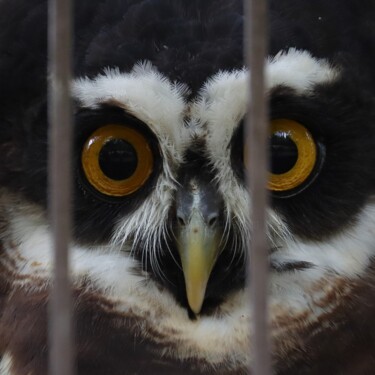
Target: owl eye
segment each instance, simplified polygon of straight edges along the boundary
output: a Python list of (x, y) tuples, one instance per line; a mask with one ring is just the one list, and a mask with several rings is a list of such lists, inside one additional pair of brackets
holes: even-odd
[(270, 151), (271, 163), (269, 180), (268, 185), (269, 189), (274, 192), (283, 192), (292, 190), (298, 188), (309, 179), (313, 171), (317, 161), (317, 146), (310, 132), (302, 125), (292, 120), (281, 119), (271, 121)]
[(97, 191), (108, 196), (117, 197), (121, 197), (129, 195), (133, 193), (143, 186), (152, 173), (154, 160), (152, 151), (146, 138), (140, 133), (134, 129), (123, 125), (107, 125), (98, 129), (89, 136), (84, 145), (81, 156), (82, 167), (85, 175), (88, 181)]

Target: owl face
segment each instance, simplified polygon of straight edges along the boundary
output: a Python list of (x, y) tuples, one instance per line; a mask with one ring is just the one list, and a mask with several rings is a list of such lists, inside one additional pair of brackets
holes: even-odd
[[(251, 241), (251, 193), (245, 185), (245, 156), (249, 146), (244, 142), (243, 129), (249, 97), (248, 88), (251, 72), (242, 65), (241, 3), (234, 1), (201, 6), (218, 22), (212, 21), (197, 53), (195, 40), (189, 33), (198, 34), (199, 26), (185, 29), (179, 2), (167, 2), (162, 6), (134, 2), (116, 25), (85, 40), (88, 28), (78, 44), (72, 93), (74, 103), (73, 192), (73, 225), (71, 266), (74, 289), (100, 296), (108, 305), (98, 305), (98, 310), (133, 318), (136, 322), (130, 335), (166, 345), (152, 349), (170, 358), (182, 360), (197, 358), (209, 366), (244, 367), (252, 360), (248, 352), (250, 316), (245, 281), (246, 250)], [(271, 332), (276, 344), (275, 355), (285, 355), (300, 347), (303, 334), (310, 329), (316, 332), (331, 321), (326, 317), (337, 310), (365, 276), (375, 251), (373, 244), (375, 220), (373, 164), (375, 157), (372, 147), (374, 136), (372, 99), (361, 75), (336, 59), (301, 47), (291, 48), (275, 34), (271, 41), (270, 55), (265, 63), (269, 109), (269, 198), (267, 237), (269, 246)], [(52, 271), (51, 233), (46, 213), (47, 187), (47, 140), (45, 91), (32, 86), (19, 101), (26, 109), (21, 113), (7, 110), (4, 117), (11, 126), (2, 131), (5, 166), (1, 172), (0, 217), (6, 218), (2, 236), (4, 244), (4, 267), (18, 275), (13, 284), (28, 291), (45, 290), (50, 283)], [(154, 18), (169, 19), (175, 14), (176, 37), (163, 34), (163, 23), (158, 24)], [(104, 18), (112, 5), (108, 1), (101, 10)], [(133, 26), (141, 18), (145, 27)], [(19, 161), (14, 156), (18, 151), (23, 155)], [(225, 22), (215, 15), (226, 14)]]
[[(108, 69), (93, 78), (76, 78), (73, 84), (72, 95), (76, 102), (74, 167), (75, 173), (74, 226), (74, 243), (91, 258), (95, 252), (134, 261), (134, 272), (168, 289), (176, 303), (191, 312), (204, 314), (220, 307), (225, 297), (244, 286), (244, 266), (247, 243), (251, 241), (249, 230), (250, 195), (244, 184), (244, 170), (243, 121), (246, 115), (247, 91), (249, 72), (245, 69), (217, 73), (207, 80), (193, 98), (186, 84), (171, 81), (150, 63), (138, 63), (128, 74), (115, 69)], [(341, 149), (347, 147), (348, 162), (358, 157), (351, 149), (355, 133), (350, 115), (351, 107), (338, 113), (327, 102), (340, 76), (340, 71), (305, 52), (291, 49), (269, 59), (266, 66), (271, 109), (270, 150), (271, 158), (269, 189), (273, 201), (269, 211), (268, 233), (273, 286), (289, 288), (289, 278), (299, 276), (303, 281), (305, 273), (309, 284), (332, 272), (347, 276), (361, 272), (371, 255), (371, 246), (365, 247), (360, 261), (353, 261), (352, 247), (357, 239), (357, 228), (371, 228), (371, 206), (361, 213), (359, 209), (366, 186), (362, 186), (363, 172), (356, 167), (348, 171), (348, 164), (340, 167)], [(22, 225), (28, 231), (20, 235), (22, 244), (30, 237), (29, 228), (39, 236), (41, 224), (34, 218), (25, 226), (28, 216), (21, 208)], [(348, 173), (358, 176), (355, 196), (349, 191), (337, 192), (337, 186), (343, 186)], [(331, 145), (333, 120), (345, 129), (344, 139)], [(340, 244), (349, 235), (341, 233), (349, 224), (353, 225), (352, 243), (346, 239), (347, 255)], [(295, 168), (312, 155), (312, 167), (302, 164), (302, 172)], [(48, 229), (43, 225), (42, 242), (47, 245)], [(21, 218), (15, 213), (15, 226)], [(331, 262), (336, 256), (340, 261)]]
[[(119, 121), (136, 129), (147, 128), (153, 135), (153, 171), (138, 191), (112, 202), (116, 210), (124, 210), (113, 221), (112, 242), (141, 258), (148, 269), (178, 296), (178, 301), (186, 305), (187, 280), (184, 247), (193, 252), (190, 242), (195, 229), (205, 228), (199, 235), (206, 255), (207, 280), (202, 281), (203, 294), (196, 310), (201, 311), (203, 302), (218, 306), (225, 294), (243, 285), (246, 245), (249, 241), (249, 195), (244, 185), (243, 140), (242, 123), (246, 113), (248, 71), (220, 72), (206, 81), (197, 95), (188, 100), (189, 88), (179, 83), (171, 83), (149, 64), (138, 65), (128, 74), (110, 70), (93, 79), (77, 79), (74, 84), (73, 94), (85, 111), (104, 112), (119, 112)], [(329, 144), (331, 116), (349, 130), (350, 113), (321, 113), (325, 93), (337, 82), (340, 72), (323, 60), (316, 59), (306, 52), (291, 49), (269, 60), (267, 64), (268, 83), (271, 106), (271, 160), (269, 189), (272, 196), (272, 206), (269, 211), (269, 237), (271, 264), (284, 278), (284, 271), (304, 271), (328, 266), (336, 272), (336, 268), (327, 257), (333, 256), (333, 249), (339, 251), (344, 273), (359, 271), (351, 268), (351, 254), (346, 261), (338, 245), (329, 244), (331, 251), (321, 244), (322, 237), (338, 241), (340, 232), (358, 213), (360, 190), (354, 200), (349, 198), (350, 191), (336, 199), (347, 204), (324, 212), (321, 206), (335, 205), (336, 186), (344, 184), (341, 178), (347, 174), (347, 164), (339, 174), (339, 161), (332, 150), (327, 156), (327, 147), (344, 147)], [(108, 198), (102, 195), (98, 208), (102, 210)], [(296, 150), (294, 155), (290, 147), (282, 143), (286, 137)], [(193, 223), (186, 233), (184, 228), (193, 217)], [(336, 174), (330, 178), (330, 168), (335, 168)], [(316, 104), (312, 99), (322, 90)], [(181, 264), (186, 277), (181, 281)], [(130, 201), (123, 208), (123, 199)], [(320, 186), (324, 173), (328, 174)], [(199, 212), (195, 222), (194, 211)], [(350, 173), (363, 173), (354, 169)], [(314, 106), (321, 109), (314, 113)], [(141, 202), (138, 194), (143, 194)]]

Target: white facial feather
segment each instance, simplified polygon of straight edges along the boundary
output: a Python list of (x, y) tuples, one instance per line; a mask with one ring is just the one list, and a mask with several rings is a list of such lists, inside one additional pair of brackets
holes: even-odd
[(280, 52), (274, 57), (269, 59), (266, 68), (266, 72), (267, 86), (270, 88), (280, 85), (284, 85), (293, 89), (299, 94), (308, 94), (316, 85), (333, 82), (338, 78), (339, 72), (335, 67), (331, 66), (327, 60), (314, 58), (309, 52), (298, 50), (294, 48), (290, 48), (289, 50)]
[(149, 63), (141, 63), (136, 65), (130, 73), (122, 73), (117, 69), (105, 69), (103, 73), (93, 79), (81, 78), (74, 80), (72, 87), (72, 94), (81, 107), (96, 109), (102, 104), (115, 104), (121, 107), (127, 112), (147, 124), (159, 139), (162, 147), (168, 148), (168, 154), (172, 155), (175, 161), (179, 161), (189, 139), (189, 135), (183, 124), (186, 106), (185, 99), (187, 88), (181, 84), (174, 84), (161, 74)]

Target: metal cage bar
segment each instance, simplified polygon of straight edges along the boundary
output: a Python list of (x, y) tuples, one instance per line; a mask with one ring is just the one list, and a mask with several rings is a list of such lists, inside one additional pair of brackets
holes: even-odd
[(271, 375), (270, 342), (268, 331), (268, 319), (267, 298), (268, 262), (266, 232), (267, 184), (267, 175), (268, 157), (267, 153), (268, 125), (264, 67), (267, 51), (267, 0), (245, 0), (245, 60), (250, 72), (250, 92), (248, 104), (248, 112), (245, 129), (245, 149), (246, 165), (248, 166), (247, 183), (251, 193), (250, 219), (251, 223), (251, 244), (249, 244), (249, 256), (247, 277), (250, 284), (250, 301), (252, 320), (251, 335), (251, 347), (253, 363), (249, 372), (253, 375)]
[(52, 227), (55, 252), (54, 265), (54, 277), (49, 309), (50, 313), (49, 328), (49, 375), (73, 375), (73, 338), (71, 304), (71, 292), (69, 276), (69, 245), (71, 222), (71, 211), (70, 206), (71, 198), (71, 152), (72, 124), (70, 90), (71, 72), (71, 58), (72, 50), (71, 46), (72, 6), (70, 0), (49, 0), (48, 32), (49, 64), (49, 121), (50, 125), (49, 136), (49, 214)]

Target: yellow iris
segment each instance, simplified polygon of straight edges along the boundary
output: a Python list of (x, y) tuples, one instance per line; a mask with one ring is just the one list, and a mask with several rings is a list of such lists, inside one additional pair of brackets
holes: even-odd
[(312, 172), (316, 163), (317, 155), (316, 144), (310, 132), (302, 125), (293, 120), (283, 119), (280, 119), (271, 121), (271, 135), (274, 135), (278, 133), (290, 139), (295, 144), (297, 151), (297, 158), (295, 163), (290, 169), (283, 173), (278, 174), (270, 173), (268, 187), (272, 191), (281, 192), (293, 189), (305, 182)]
[[(152, 151), (147, 140), (141, 133), (134, 129), (123, 125), (111, 124), (102, 127), (93, 132), (84, 144), (81, 156), (82, 167), (88, 182), (98, 191), (108, 196), (121, 197), (132, 194), (145, 184), (152, 172), (154, 160)], [(134, 159), (135, 165), (130, 175), (122, 179), (114, 179), (107, 175), (103, 170), (100, 163), (100, 154), (103, 149), (109, 142), (119, 140), (125, 141), (134, 151), (136, 156)], [(126, 168), (126, 165), (122, 167)]]

